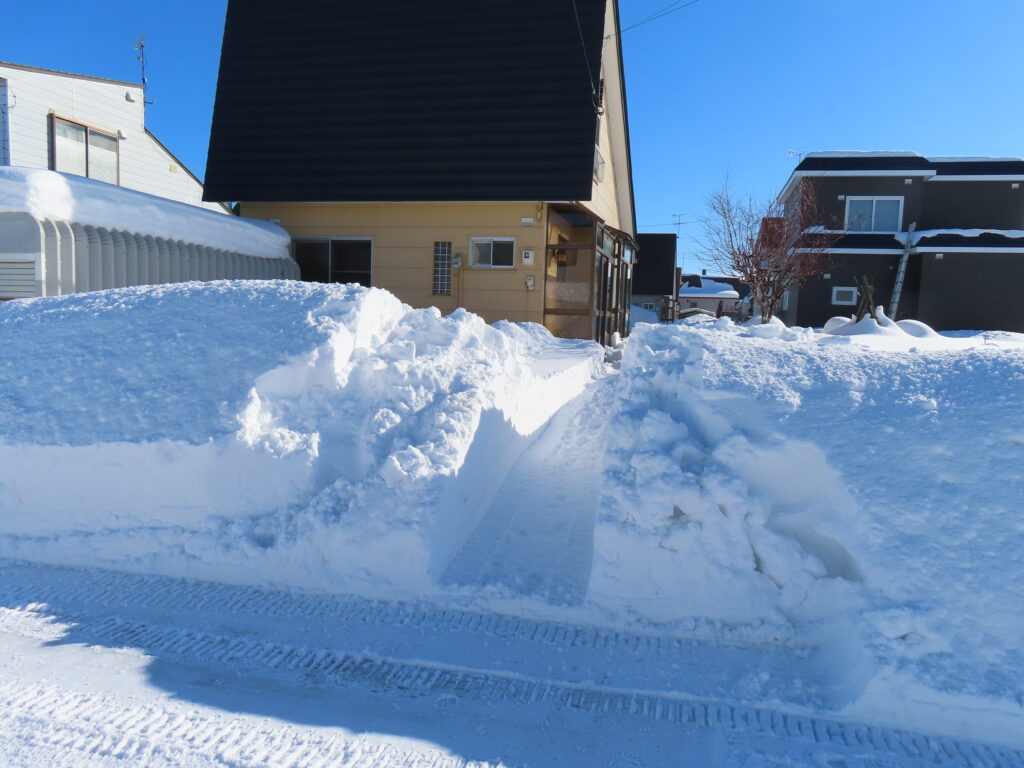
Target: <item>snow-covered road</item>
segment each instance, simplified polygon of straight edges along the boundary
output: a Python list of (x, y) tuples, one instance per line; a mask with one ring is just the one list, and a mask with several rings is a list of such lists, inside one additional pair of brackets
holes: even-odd
[[(727, 689), (743, 690), (743, 676), (779, 673), (786, 660), (736, 650), (704, 648), (683, 641), (414, 604), (278, 592), (157, 577), (0, 561), (0, 750), (9, 766), (431, 766), (624, 765), (1021, 766), (1024, 755), (1000, 748), (844, 722), (730, 700)], [(732, 681), (717, 674), (731, 668)]]

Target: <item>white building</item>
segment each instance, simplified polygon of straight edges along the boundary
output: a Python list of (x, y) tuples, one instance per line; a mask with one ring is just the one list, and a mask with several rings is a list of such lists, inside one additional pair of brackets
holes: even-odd
[(52, 170), (83, 176), (222, 213), (229, 213), (222, 204), (202, 201), (203, 184), (145, 127), (143, 89), (140, 84), (74, 74), (0, 62), (0, 165)]

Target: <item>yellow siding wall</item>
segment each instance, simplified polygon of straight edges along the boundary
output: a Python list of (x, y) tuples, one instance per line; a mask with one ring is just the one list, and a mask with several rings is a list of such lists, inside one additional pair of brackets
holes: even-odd
[[(445, 314), (460, 306), (483, 316), (489, 322), (500, 320), (543, 322), (544, 275), (546, 228), (546, 206), (542, 203), (242, 203), (241, 215), (265, 220), (277, 219), (293, 238), (316, 237), (368, 238), (372, 240), (372, 285), (389, 290), (405, 302), (416, 307), (436, 306)], [(516, 238), (514, 269), (470, 268), (470, 238), (505, 237)], [(432, 295), (434, 242), (451, 240), (454, 254), (461, 254), (463, 268), (453, 272), (452, 296)], [(522, 266), (522, 250), (531, 248), (535, 253), (533, 267)], [(521, 226), (521, 218), (533, 218), (533, 227)], [(526, 276), (534, 277), (534, 289), (526, 289)]]

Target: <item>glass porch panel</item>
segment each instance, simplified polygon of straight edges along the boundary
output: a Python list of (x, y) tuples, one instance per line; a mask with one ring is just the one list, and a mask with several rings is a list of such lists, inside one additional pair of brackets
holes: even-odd
[(549, 315), (544, 317), (544, 326), (554, 335), (561, 338), (574, 338), (591, 339), (593, 335), (593, 323), (589, 314), (583, 315)]
[(548, 247), (545, 287), (545, 311), (560, 311), (571, 310), (589, 316), (593, 305), (593, 292), (594, 250), (591, 246), (575, 247), (568, 243)]

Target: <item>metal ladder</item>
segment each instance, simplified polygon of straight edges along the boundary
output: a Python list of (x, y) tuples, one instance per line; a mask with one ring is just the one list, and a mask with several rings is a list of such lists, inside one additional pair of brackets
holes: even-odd
[(890, 318), (896, 319), (900, 299), (903, 287), (906, 270), (913, 241), (913, 234), (916, 228), (916, 222), (912, 222), (910, 225), (906, 234), (906, 240), (896, 276), (890, 305), (888, 314)]

